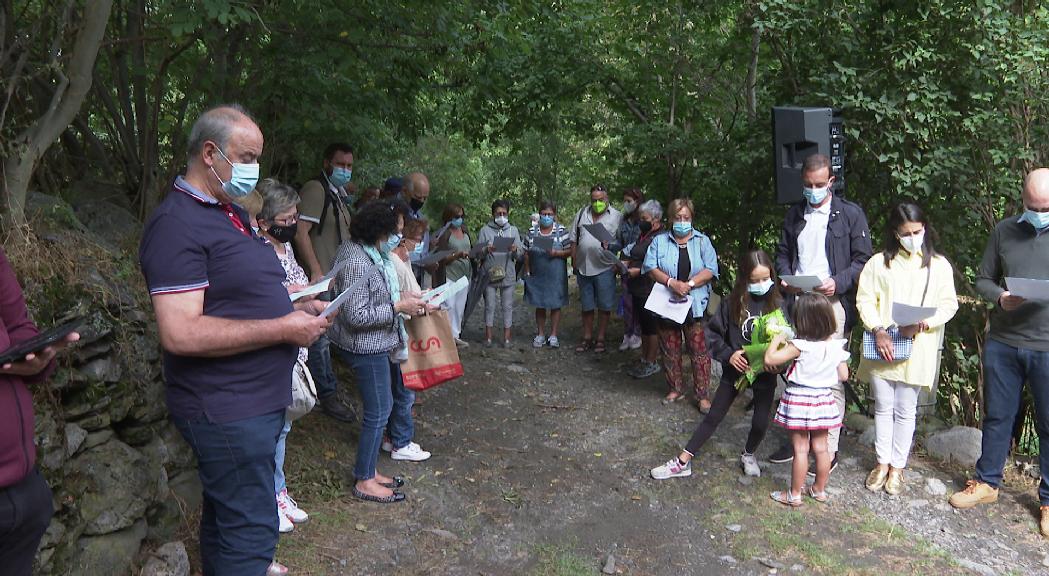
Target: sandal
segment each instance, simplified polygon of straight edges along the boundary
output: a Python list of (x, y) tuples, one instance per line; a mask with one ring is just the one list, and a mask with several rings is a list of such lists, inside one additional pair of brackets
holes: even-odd
[(604, 340), (598, 340), (595, 345), (594, 352), (600, 354), (606, 352), (606, 346)]
[(661, 400), (664, 405), (669, 405), (678, 402), (682, 401), (687, 398), (685, 394), (681, 394), (676, 396), (672, 398), (668, 395)]
[(792, 507), (801, 507), (803, 503), (801, 494), (795, 497), (791, 495), (789, 489), (786, 491), (775, 491), (770, 494), (771, 499), (781, 504)]
[(399, 476), (394, 476), (391, 482), (385, 483), (380, 482), (380, 486), (381, 485), (387, 488), (392, 489), (400, 488), (404, 486), (405, 482), (404, 478)]
[(815, 492), (811, 486), (807, 490), (808, 496), (820, 503), (826, 503), (829, 499), (829, 495), (825, 490), (820, 492)]
[(353, 496), (361, 500), (371, 502), (387, 504), (388, 503), (393, 503), (402, 501), (406, 499), (406, 497), (403, 493), (395, 492), (389, 496), (385, 497), (380, 497), (367, 494), (361, 491), (354, 486), (352, 490)]
[(575, 349), (575, 353), (584, 353), (590, 350), (591, 345), (591, 341), (588, 339), (584, 339), (579, 343)]

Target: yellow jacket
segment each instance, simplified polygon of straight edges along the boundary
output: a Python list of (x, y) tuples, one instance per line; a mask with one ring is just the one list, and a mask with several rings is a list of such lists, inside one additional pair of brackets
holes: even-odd
[(926, 321), (930, 329), (915, 336), (910, 359), (891, 363), (862, 359), (857, 376), (867, 382), (872, 374), (886, 379), (924, 387), (933, 387), (938, 377), (937, 371), (945, 324), (954, 316), (958, 308), (952, 265), (939, 255), (930, 262), (931, 273), (922, 266), (922, 254), (912, 255), (902, 249), (891, 261), (891, 266), (886, 268), (883, 253), (877, 253), (870, 258), (861, 273), (858, 284), (856, 303), (860, 318), (865, 330), (893, 325), (892, 306), (894, 302), (916, 306), (920, 305), (928, 276), (928, 289), (923, 306), (937, 308), (936, 313)]

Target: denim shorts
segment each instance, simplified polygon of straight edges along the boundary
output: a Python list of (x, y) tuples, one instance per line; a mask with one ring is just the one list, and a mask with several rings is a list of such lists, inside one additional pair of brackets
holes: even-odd
[(616, 289), (615, 273), (613, 268), (594, 276), (577, 275), (577, 280), (580, 291), (581, 307), (583, 312), (590, 312), (596, 308), (605, 312), (611, 311), (614, 305)]

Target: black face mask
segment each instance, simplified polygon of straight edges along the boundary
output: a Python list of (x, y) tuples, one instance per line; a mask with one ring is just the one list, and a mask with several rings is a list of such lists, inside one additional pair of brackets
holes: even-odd
[(276, 240), (281, 243), (286, 243), (292, 241), (296, 234), (297, 230), (297, 222), (287, 226), (272, 225), (267, 229), (267, 233)]
[(640, 221), (639, 226), (640, 230), (642, 234), (648, 234), (652, 229), (652, 223), (648, 221)]
[(414, 198), (410, 200), (410, 205), (413, 211), (417, 211), (421, 209), (424, 205), (424, 201)]

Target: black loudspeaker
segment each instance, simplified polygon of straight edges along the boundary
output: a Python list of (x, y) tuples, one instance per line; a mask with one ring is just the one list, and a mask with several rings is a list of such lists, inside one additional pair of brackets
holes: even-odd
[(845, 149), (843, 119), (840, 112), (827, 107), (772, 107), (775, 185), (777, 201), (782, 204), (799, 202), (803, 199), (801, 176), (801, 170), (804, 159), (813, 154), (820, 153), (830, 156), (832, 173), (836, 178), (832, 189), (835, 194), (843, 195), (845, 188), (844, 168), (845, 162)]

